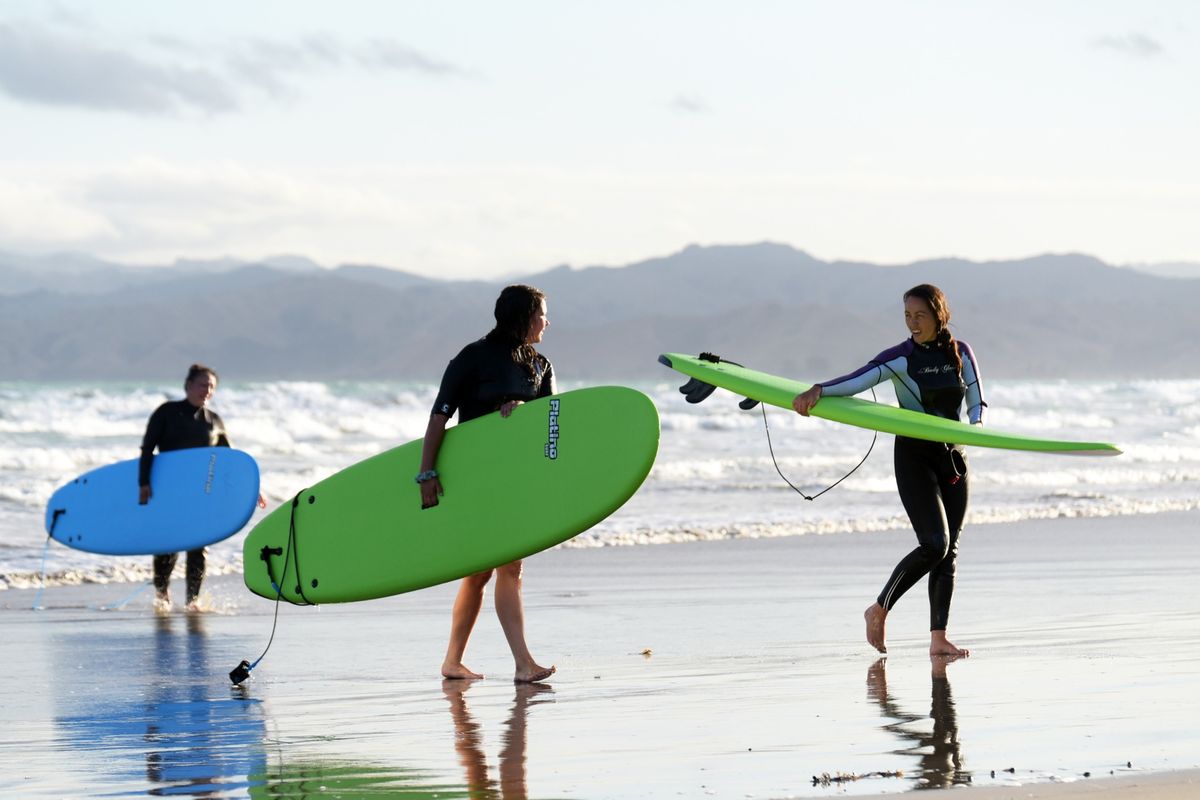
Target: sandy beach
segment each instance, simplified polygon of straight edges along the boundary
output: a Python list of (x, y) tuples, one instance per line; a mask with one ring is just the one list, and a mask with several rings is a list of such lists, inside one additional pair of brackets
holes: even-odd
[(1075, 797), (1184, 798), (1200, 795), (1200, 703), (1195, 693), (1200, 670), (1200, 512), (973, 526), (965, 534), (950, 634), (973, 655), (952, 663), (929, 659), (924, 584), (904, 598), (889, 618), (889, 653), (883, 659), (864, 642), (861, 613), (913, 537), (906, 531), (648, 546), (553, 550), (528, 560), (525, 589), (528, 635), (536, 657), (559, 668), (549, 684), (518, 687), (489, 599), (466, 661), (489, 678), (470, 684), (439, 679), (453, 585), (370, 603), (314, 608), (282, 607), (271, 651), (244, 685), (232, 687), (228, 670), (262, 652), (271, 634), (273, 603), (249, 595), (236, 575), (211, 579), (209, 614), (155, 616), (147, 591), (119, 610), (99, 611), (137, 588), (126, 584), (52, 587), (33, 612), (34, 590), (0, 592), (0, 753), (0, 796), (18, 798), (126, 796), (308, 797), (755, 798), (866, 796), (952, 786), (974, 798)]

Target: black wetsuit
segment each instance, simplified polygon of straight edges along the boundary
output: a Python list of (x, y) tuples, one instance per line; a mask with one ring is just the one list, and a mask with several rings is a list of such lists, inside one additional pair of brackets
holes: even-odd
[[(143, 440), (139, 468), (139, 486), (149, 486), (155, 448), (160, 452), (199, 447), (230, 446), (223, 422), (217, 413), (207, 408), (197, 408), (185, 399), (162, 404), (150, 417)], [(205, 549), (200, 548), (187, 553), (186, 575), (187, 601), (191, 602), (198, 596), (205, 572)], [(178, 557), (178, 553), (167, 553), (154, 556), (154, 585), (160, 595), (165, 594)]]
[(457, 410), (460, 423), (497, 411), (507, 401), (529, 401), (554, 394), (556, 390), (553, 368), (549, 360), (538, 354), (531, 368), (514, 363), (510, 346), (484, 338), (467, 345), (448, 363), (431, 413), (452, 417)]
[[(878, 597), (879, 605), (888, 610), (923, 576), (929, 574), (930, 630), (946, 630), (954, 586), (957, 548), (969, 500), (969, 483), (966, 461), (960, 447), (899, 436), (895, 437), (894, 464), (898, 492), (920, 544), (898, 564)], [(965, 399), (969, 422), (982, 424), (985, 407), (978, 366), (970, 347), (964, 342), (956, 342), (962, 363), (961, 374), (945, 353), (935, 346), (919, 344), (910, 339), (884, 352), (855, 372), (821, 384), (823, 396), (850, 396), (886, 380), (892, 380), (901, 407), (957, 421)]]

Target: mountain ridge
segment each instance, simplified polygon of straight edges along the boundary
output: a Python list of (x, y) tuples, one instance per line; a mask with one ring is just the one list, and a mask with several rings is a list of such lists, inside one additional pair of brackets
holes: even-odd
[[(1200, 358), (1191, 344), (1200, 328), (1194, 311), (1200, 303), (1200, 280), (1156, 276), (1110, 265), (1082, 253), (1047, 254), (1018, 260), (977, 262), (952, 257), (895, 265), (822, 261), (786, 244), (764, 242), (747, 245), (690, 246), (676, 253), (621, 266), (554, 267), (510, 281), (448, 281), (361, 263), (326, 269), (297, 256), (221, 268), (175, 269), (126, 268), (96, 259), (90, 272), (58, 272), (58, 286), (0, 295), (0, 380), (169, 379), (195, 360), (210, 363), (227, 379), (314, 379), (437, 380), (449, 357), (491, 328), (493, 300), (504, 282), (529, 282), (547, 292), (551, 326), (541, 347), (565, 380), (640, 380), (672, 377), (656, 364), (657, 353), (714, 351), (764, 370), (813, 381), (844, 373), (905, 338), (900, 297), (915, 283), (936, 283), (949, 295), (955, 334), (973, 344), (986, 377), (1133, 379), (1200, 376)], [(0, 277), (12, 266), (0, 255)]]

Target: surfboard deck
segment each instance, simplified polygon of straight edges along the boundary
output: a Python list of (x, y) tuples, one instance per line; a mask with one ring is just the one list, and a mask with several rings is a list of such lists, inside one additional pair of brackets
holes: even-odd
[(642, 484), (656, 457), (660, 424), (654, 403), (642, 393), (623, 387), (595, 387), (568, 392), (519, 405), (507, 419), (496, 413), (448, 428), (436, 464), (445, 494), (438, 505), (422, 511), (419, 488), (413, 480), (419, 470), (423, 440), (417, 440), (361, 461), (311, 486), (260, 521), (243, 543), (245, 585), (262, 597), (314, 604), (358, 601), (393, 595), (438, 584), (529, 556), (583, 532), (619, 508)]
[(146, 505), (138, 505), (138, 459), (123, 461), (88, 471), (56, 490), (47, 504), (45, 526), (52, 539), (75, 549), (106, 555), (150, 555), (197, 549), (225, 539), (240, 530), (253, 514), (259, 491), (259, 471), (256, 461), (245, 452), (225, 447), (201, 447), (156, 454), (151, 472), (152, 497)]
[[(914, 438), (963, 445), (1040, 452), (1083, 455), (1119, 455), (1121, 451), (1110, 443), (1051, 440), (1003, 432), (984, 426), (973, 425), (853, 397), (822, 397), (811, 411), (811, 415), (852, 426)], [(725, 361), (716, 363), (690, 355), (668, 353), (659, 356), (659, 362), (685, 375), (749, 398), (790, 410), (795, 396), (811, 388), (809, 384), (739, 366)]]

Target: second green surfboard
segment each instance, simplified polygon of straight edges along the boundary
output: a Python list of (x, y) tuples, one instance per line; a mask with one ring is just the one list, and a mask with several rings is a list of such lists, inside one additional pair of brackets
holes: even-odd
[[(1122, 452), (1114, 445), (1107, 443), (1053, 440), (1008, 433), (853, 397), (823, 397), (811, 410), (813, 416), (872, 430), (926, 440), (973, 446), (1053, 453), (1088, 455), (1118, 455)], [(812, 385), (750, 369), (725, 361), (714, 362), (700, 357), (669, 353), (659, 356), (659, 362), (683, 374), (752, 399), (790, 410), (793, 398)]]

